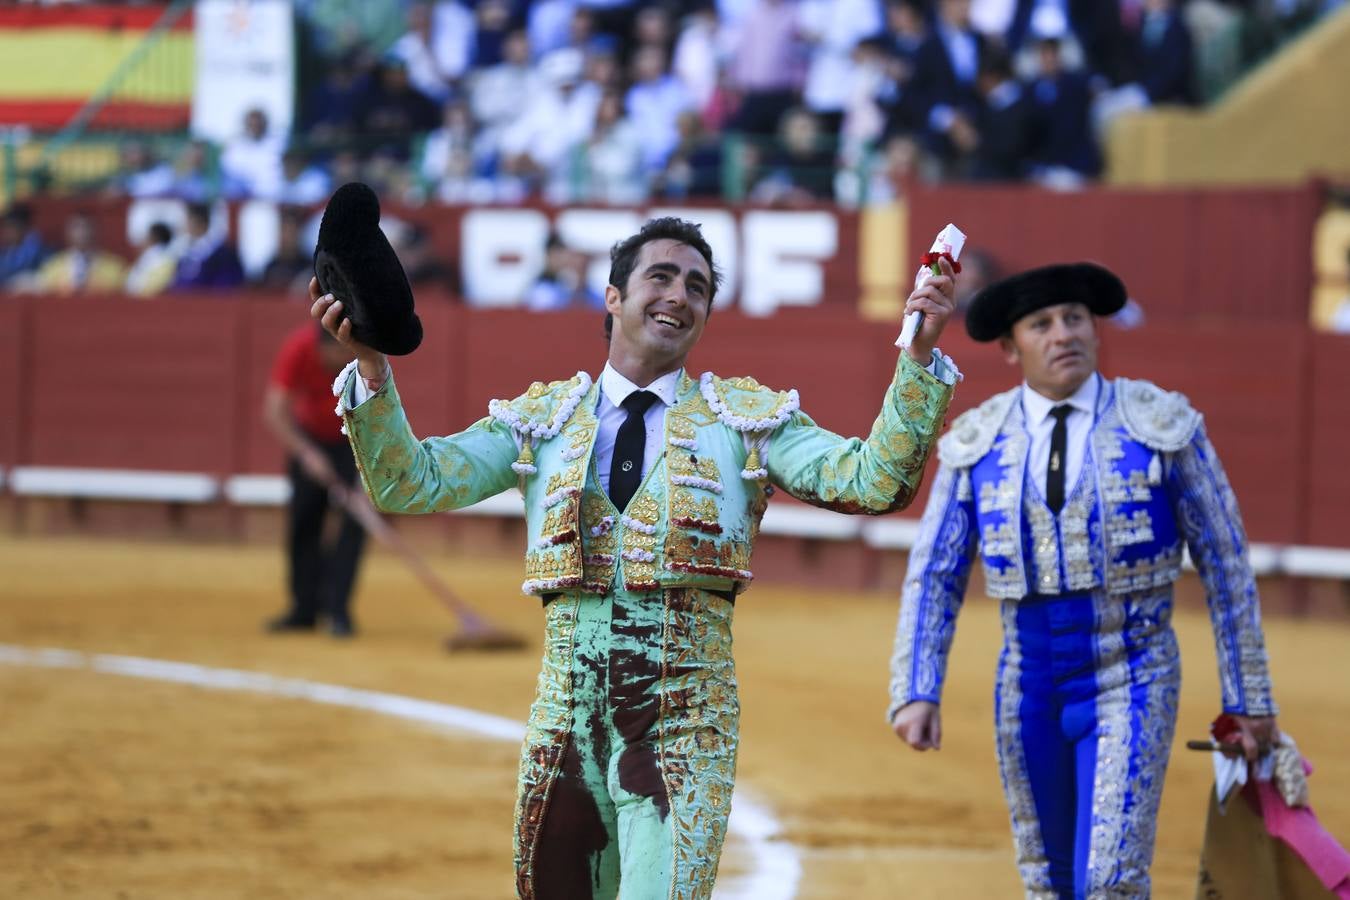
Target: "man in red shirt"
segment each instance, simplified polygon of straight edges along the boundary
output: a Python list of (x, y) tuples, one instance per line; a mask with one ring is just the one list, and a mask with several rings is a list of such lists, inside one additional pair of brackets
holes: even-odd
[(341, 431), (342, 421), (334, 414), (331, 384), (336, 375), (354, 356), (316, 323), (307, 323), (290, 334), (278, 354), (264, 398), (264, 420), (289, 453), (288, 470), (291, 488), (288, 516), (288, 542), (291, 607), (286, 613), (266, 623), (270, 632), (313, 631), (320, 616), (326, 618), (331, 634), (342, 639), (355, 633), (349, 610), (349, 599), (365, 538), (363, 527), (344, 512), (335, 540), (325, 542), (325, 526), (333, 488), (348, 489), (356, 483), (356, 468), (350, 445)]

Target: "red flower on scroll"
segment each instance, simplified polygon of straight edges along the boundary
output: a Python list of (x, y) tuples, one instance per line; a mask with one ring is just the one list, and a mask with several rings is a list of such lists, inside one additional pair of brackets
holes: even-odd
[(951, 252), (940, 252), (928, 251), (923, 254), (920, 261), (922, 266), (932, 266), (937, 264), (939, 259), (944, 258), (948, 260), (956, 274), (961, 272), (961, 265), (959, 261), (953, 258)]

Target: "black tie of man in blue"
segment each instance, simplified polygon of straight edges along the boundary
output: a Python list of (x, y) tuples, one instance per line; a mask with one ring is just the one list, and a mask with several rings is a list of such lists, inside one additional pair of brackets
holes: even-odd
[(1065, 473), (1067, 458), (1067, 418), (1072, 411), (1072, 407), (1066, 404), (1054, 407), (1049, 413), (1056, 419), (1052, 432), (1046, 482), (1046, 502), (1053, 513), (1058, 514), (1063, 506), (1065, 498)]
[(651, 391), (639, 390), (629, 394), (621, 404), (628, 416), (618, 430), (610, 469), (609, 494), (616, 508), (623, 511), (641, 482), (646, 436), (644, 417), (646, 411), (659, 398)]

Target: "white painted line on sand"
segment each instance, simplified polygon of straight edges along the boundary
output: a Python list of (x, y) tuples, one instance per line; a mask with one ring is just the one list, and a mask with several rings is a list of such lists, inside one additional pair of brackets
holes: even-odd
[[(452, 705), (394, 694), (246, 671), (140, 657), (105, 654), (88, 654), (72, 650), (0, 644), (0, 664), (81, 670), (190, 685), (210, 689), (249, 692), (364, 710), (491, 739), (519, 742), (525, 735), (525, 725), (513, 720)], [(795, 896), (802, 868), (795, 846), (774, 839), (781, 828), (769, 809), (737, 792), (728, 824), (729, 832), (745, 843), (754, 862), (747, 873), (722, 878), (714, 895), (721, 900), (788, 900)]]

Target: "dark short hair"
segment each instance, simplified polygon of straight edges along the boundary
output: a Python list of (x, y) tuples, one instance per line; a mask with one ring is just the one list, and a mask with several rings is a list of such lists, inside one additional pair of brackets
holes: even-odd
[[(698, 224), (674, 217), (661, 217), (647, 221), (637, 233), (615, 244), (610, 251), (611, 265), (608, 283), (618, 289), (623, 298), (627, 283), (636, 265), (642, 246), (653, 241), (667, 239), (690, 246), (702, 256), (709, 266), (711, 281), (708, 301), (710, 309), (723, 275), (714, 262), (713, 253)], [(606, 313), (605, 334), (608, 339), (612, 333), (613, 314)]]
[(196, 219), (209, 224), (211, 219), (211, 208), (209, 204), (200, 202), (187, 203), (186, 211), (189, 219)]
[(163, 245), (169, 244), (173, 238), (173, 233), (169, 225), (161, 221), (152, 224), (148, 230), (148, 235), (153, 243)]

